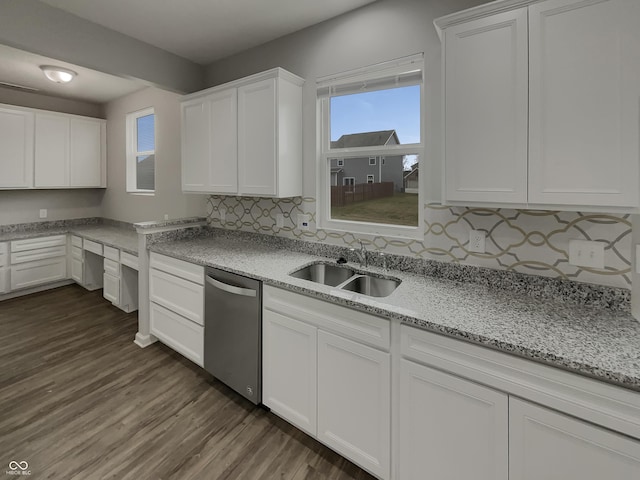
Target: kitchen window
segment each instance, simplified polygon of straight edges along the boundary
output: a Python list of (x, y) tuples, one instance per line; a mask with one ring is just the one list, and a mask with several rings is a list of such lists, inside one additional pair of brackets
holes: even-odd
[(154, 194), (155, 190), (155, 115), (153, 107), (127, 114), (126, 120), (127, 170), (126, 180), (128, 193), (141, 194)]
[(423, 191), (419, 177), (419, 161), (424, 158), (423, 129), (423, 59), (421, 54), (374, 66), (319, 79), (317, 85), (319, 111), (321, 118), (320, 152), (318, 164), (319, 191), (318, 208), (319, 227), (330, 230), (376, 234), (399, 237), (423, 238), (422, 198)]

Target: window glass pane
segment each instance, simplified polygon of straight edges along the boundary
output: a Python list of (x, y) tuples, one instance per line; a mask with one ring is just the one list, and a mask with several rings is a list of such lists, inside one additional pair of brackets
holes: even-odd
[(330, 126), (331, 148), (349, 148), (384, 145), (420, 143), (420, 85), (414, 85), (377, 91), (330, 97)]
[(369, 157), (346, 157), (342, 166), (338, 165), (338, 159), (329, 159), (330, 167), (331, 219), (362, 222), (412, 226), (418, 226), (419, 202), (418, 196), (419, 186), (419, 159), (417, 155), (401, 155), (395, 156), (385, 155), (385, 164), (369, 165)]
[(155, 149), (155, 136), (154, 125), (155, 115), (152, 114), (137, 118), (137, 152), (154, 151)]
[(148, 155), (144, 156), (136, 156), (136, 175), (137, 183), (136, 188), (140, 190), (155, 190), (155, 155)]

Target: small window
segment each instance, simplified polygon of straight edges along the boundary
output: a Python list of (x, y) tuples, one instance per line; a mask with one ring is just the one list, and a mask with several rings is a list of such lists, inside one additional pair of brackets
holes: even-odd
[(155, 193), (155, 116), (153, 108), (150, 108), (128, 114), (126, 118), (127, 168), (127, 193), (151, 194)]
[(338, 159), (337, 162), (337, 166), (339, 167), (343, 167), (344, 165), (344, 160), (342, 159)]
[(367, 175), (367, 183), (369, 184), (374, 183), (374, 175), (369, 175), (371, 174)]
[(382, 157), (381, 160), (381, 164), (384, 165), (385, 165), (385, 157)]
[(376, 165), (376, 157), (369, 157), (369, 165), (372, 166)]
[(355, 185), (355, 178), (353, 177), (344, 177), (343, 180), (343, 186), (351, 186)]

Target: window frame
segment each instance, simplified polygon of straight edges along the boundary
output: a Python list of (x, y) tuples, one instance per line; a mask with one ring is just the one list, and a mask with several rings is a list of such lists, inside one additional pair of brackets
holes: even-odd
[(375, 183), (375, 176), (372, 174), (367, 174), (366, 182), (367, 184), (374, 183)]
[[(342, 180), (342, 186), (354, 186), (355, 184), (355, 177), (343, 177)], [(347, 180), (351, 180), (351, 182), (347, 182)]]
[[(391, 237), (424, 240), (424, 212), (426, 175), (420, 176), (418, 194), (418, 225), (408, 226), (380, 223), (350, 221), (331, 218), (331, 159), (347, 159), (351, 157), (377, 157), (417, 155), (422, 168), (426, 168), (425, 144), (426, 132), (426, 119), (423, 53), (341, 74), (318, 78), (317, 120), (318, 132), (316, 186), (317, 192), (318, 226), (325, 230), (345, 233), (350, 232)], [(331, 95), (321, 95), (321, 91), (331, 90), (333, 87), (351, 83), (356, 79), (364, 83), (385, 77), (394, 71), (417, 71), (419, 68), (421, 80), (410, 84), (420, 86), (420, 143), (366, 147), (344, 148), (331, 148), (330, 127), (330, 105)], [(395, 88), (391, 86), (384, 89)]]
[(377, 160), (376, 156), (370, 156), (369, 159), (369, 166), (376, 166), (377, 164)]
[(344, 159), (336, 159), (337, 164), (336, 162), (337, 167), (343, 167), (344, 165)]
[[(156, 188), (156, 179), (155, 158), (154, 161), (154, 189), (137, 189), (137, 157), (147, 155), (156, 155), (157, 145), (156, 146), (157, 130), (157, 118), (154, 107), (148, 107), (137, 111), (131, 112), (126, 115), (126, 192), (131, 194), (140, 195), (147, 195), (151, 196), (155, 195)], [(138, 140), (137, 119), (150, 115), (154, 115), (154, 149), (149, 151), (137, 151)]]

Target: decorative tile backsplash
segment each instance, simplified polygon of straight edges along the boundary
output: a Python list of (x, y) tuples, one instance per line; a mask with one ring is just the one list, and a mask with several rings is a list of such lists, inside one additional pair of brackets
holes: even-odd
[[(424, 205), (425, 234), (423, 241), (330, 231), (316, 229), (316, 200), (310, 197), (296, 197), (288, 199), (212, 196), (207, 201), (207, 215), (210, 226), (267, 234), (344, 246), (357, 246), (360, 239), (367, 244), (369, 249), (413, 257), (465, 264), (630, 289), (631, 285), (631, 215), (597, 214), (574, 212), (541, 211), (460, 207), (445, 207), (438, 205)], [(605, 244), (605, 269), (594, 269), (570, 265), (568, 261), (569, 239), (595, 240)], [(486, 254), (468, 252), (469, 231), (473, 229), (486, 231)], [(310, 214), (312, 228), (308, 231), (300, 231), (296, 225), (297, 214)], [(277, 214), (283, 214), (282, 228), (276, 225)]]

